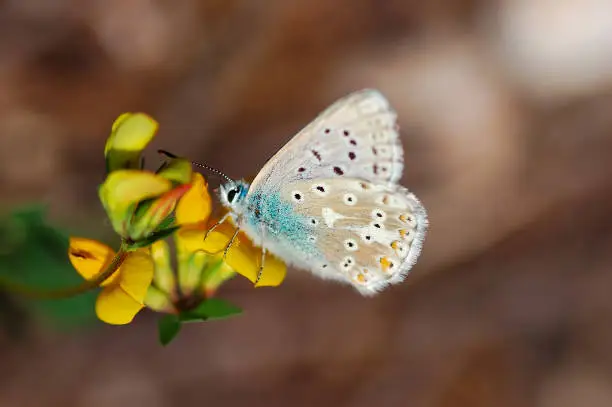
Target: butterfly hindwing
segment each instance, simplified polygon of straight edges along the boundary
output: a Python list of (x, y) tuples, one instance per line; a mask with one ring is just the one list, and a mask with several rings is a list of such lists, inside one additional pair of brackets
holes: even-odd
[(311, 224), (312, 242), (321, 256), (308, 262), (311, 271), (323, 277), (344, 281), (352, 285), (364, 294), (374, 294), (388, 285), (402, 281), (419, 256), (428, 223), (425, 210), (417, 198), (403, 187), (382, 185), (355, 178), (328, 178), (322, 179), (296, 181), (282, 186), (280, 196), (284, 201), (292, 203), (294, 212)]
[(337, 101), (322, 113), (317, 118), (301, 131), (274, 156), (267, 163), (253, 182), (252, 186), (256, 188), (263, 185), (273, 188), (283, 183), (299, 180), (322, 178), (345, 177), (359, 178), (386, 185), (395, 184), (403, 173), (403, 152), (397, 129), (396, 114), (384, 96), (377, 91), (368, 89), (353, 93)]

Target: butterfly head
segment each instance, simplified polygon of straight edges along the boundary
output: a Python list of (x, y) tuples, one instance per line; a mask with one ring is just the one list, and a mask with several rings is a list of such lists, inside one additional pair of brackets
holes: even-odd
[(236, 209), (240, 208), (244, 202), (250, 185), (246, 182), (241, 180), (239, 181), (234, 181), (225, 183), (221, 185), (219, 189), (219, 193), (220, 199), (224, 206), (233, 209), (237, 212)]

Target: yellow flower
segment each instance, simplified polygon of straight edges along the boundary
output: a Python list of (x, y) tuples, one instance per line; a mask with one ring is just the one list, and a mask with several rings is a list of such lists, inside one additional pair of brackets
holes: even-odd
[[(130, 323), (138, 312), (143, 308), (145, 296), (153, 278), (154, 266), (153, 261), (147, 250), (143, 249), (127, 253), (123, 262), (115, 272), (105, 281), (101, 285), (102, 289), (96, 301), (96, 313), (99, 319), (109, 324), (120, 325)], [(104, 244), (94, 240), (76, 237), (70, 237), (69, 259), (76, 270), (87, 280), (92, 280), (106, 268), (115, 256), (115, 252), (109, 247)]]
[(142, 151), (153, 138), (158, 127), (157, 122), (148, 116), (141, 113), (127, 113), (120, 116), (115, 122), (105, 148), (108, 176), (99, 189), (99, 196), (114, 229), (124, 239), (144, 247), (165, 236), (164, 232), (173, 232), (168, 227), (168, 221), (178, 201), (189, 190), (192, 170), (190, 161), (182, 159), (173, 159), (155, 173), (141, 169), (141, 159)]
[[(222, 305), (222, 300), (208, 301), (222, 283), (239, 273), (254, 282), (260, 269), (261, 249), (257, 248), (241, 233), (230, 246), (225, 257), (223, 253), (235, 231), (234, 227), (227, 223), (218, 226), (203, 239), (214, 223), (210, 219), (212, 205), (206, 182), (200, 174), (193, 173), (189, 160), (174, 157), (155, 172), (142, 170), (142, 151), (155, 135), (158, 125), (151, 117), (140, 113), (125, 113), (115, 121), (105, 147), (107, 177), (98, 189), (99, 197), (115, 231), (122, 237), (122, 251), (118, 254), (102, 243), (89, 239), (74, 237), (70, 239), (69, 258), (76, 270), (93, 285), (109, 270), (112, 274), (99, 285), (102, 289), (96, 304), (96, 313), (101, 320), (110, 324), (128, 324), (145, 305), (156, 311), (178, 314), (183, 318), (211, 317), (236, 313), (236, 306)], [(261, 277), (255, 286), (275, 286), (281, 283), (286, 273), (286, 266), (272, 255), (267, 255)], [(173, 271), (168, 243), (164, 239), (173, 233), (177, 251), (177, 273)], [(114, 273), (110, 267), (118, 259), (122, 261)], [(193, 311), (201, 305), (199, 312)]]

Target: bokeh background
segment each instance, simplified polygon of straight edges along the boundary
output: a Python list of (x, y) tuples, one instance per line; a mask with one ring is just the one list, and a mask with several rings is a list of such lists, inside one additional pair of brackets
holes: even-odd
[[(219, 167), (233, 177), (253, 176), (270, 155), (335, 99), (363, 87), (380, 88), (398, 111), (407, 164), (402, 183), (415, 192), (428, 208), (432, 226), (420, 261), (406, 282), (373, 299), (364, 299), (348, 288), (318, 280), (304, 272), (292, 271), (281, 288), (255, 290), (239, 278), (222, 288), (222, 295), (247, 309), (243, 317), (187, 327), (168, 349), (157, 345), (155, 316), (143, 312), (131, 326), (113, 327), (96, 324), (67, 332), (29, 318), (25, 335), (0, 334), (0, 407), (84, 406), (248, 406), (575, 407), (609, 407), (612, 403), (612, 3), (608, 0), (55, 0), (4, 0), (0, 2), (0, 199), (4, 209), (32, 202), (48, 204), (54, 225), (102, 236), (110, 230), (97, 200), (96, 187), (104, 177), (103, 146), (113, 120), (124, 111), (148, 111), (162, 126), (153, 145)], [(4, 295), (0, 305), (6, 315), (20, 302)]]

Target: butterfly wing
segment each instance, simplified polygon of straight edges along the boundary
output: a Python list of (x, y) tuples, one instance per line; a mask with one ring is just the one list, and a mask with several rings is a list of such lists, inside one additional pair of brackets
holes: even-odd
[(395, 184), (400, 179), (403, 169), (403, 151), (399, 138), (396, 121), (396, 114), (384, 96), (379, 91), (366, 89), (351, 94), (335, 102), (299, 133), (269, 160), (252, 183), (252, 188), (261, 188), (264, 184), (270, 189), (277, 189), (280, 183), (319, 178), (348, 177), (359, 178), (373, 182), (389, 185)]
[(401, 282), (418, 259), (428, 226), (427, 213), (418, 199), (402, 186), (387, 186), (353, 178), (328, 178), (324, 179), (296, 181), (281, 187), (280, 196), (283, 201), (292, 203), (292, 211), (313, 225), (311, 229), (312, 241), (320, 254), (319, 258), (304, 260), (312, 272), (322, 277), (344, 281), (352, 285), (365, 295), (371, 295), (391, 284)]
[(419, 256), (427, 227), (427, 215), (419, 200), (405, 189), (397, 185), (403, 170), (403, 151), (398, 134), (395, 113), (384, 96), (374, 90), (361, 90), (338, 100), (306, 127), (269, 160), (252, 183), (244, 205), (242, 226), (249, 236), (286, 261), (307, 269), (322, 277), (340, 280), (351, 284), (364, 294), (376, 293), (388, 285), (402, 281)]

